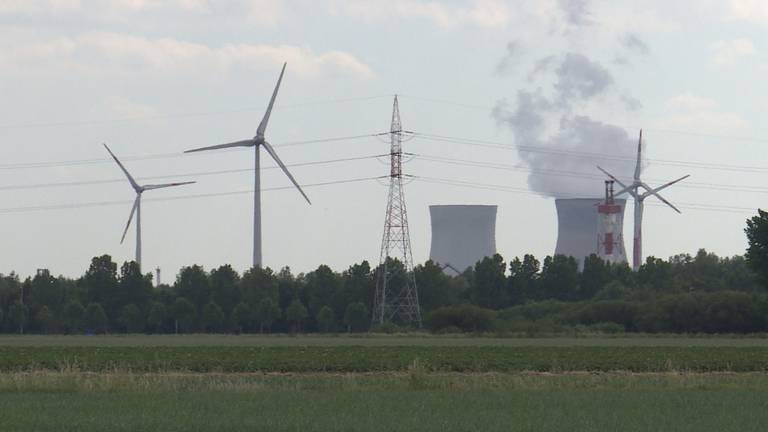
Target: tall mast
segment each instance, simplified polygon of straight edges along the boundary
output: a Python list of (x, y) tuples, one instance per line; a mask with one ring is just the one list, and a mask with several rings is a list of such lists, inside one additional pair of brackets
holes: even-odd
[(373, 324), (380, 324), (393, 320), (421, 327), (421, 316), (413, 267), (413, 262), (403, 184), (402, 159), (402, 129), (397, 96), (395, 96), (390, 131), (391, 144), (390, 159), (390, 178), (388, 200), (383, 233), (376, 289), (374, 297)]

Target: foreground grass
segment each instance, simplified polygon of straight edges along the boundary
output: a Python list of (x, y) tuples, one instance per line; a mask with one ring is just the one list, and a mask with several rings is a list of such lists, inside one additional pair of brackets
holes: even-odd
[(743, 336), (726, 335), (716, 336), (626, 334), (613, 336), (580, 334), (576, 336), (528, 337), (501, 337), (465, 335), (433, 335), (426, 333), (413, 333), (405, 335), (358, 334), (318, 335), (304, 335), (294, 336), (281, 334), (269, 335), (194, 334), (188, 335), (98, 335), (94, 336), (74, 335), (0, 335), (0, 346), (30, 347), (43, 346), (73, 346), (110, 347), (133, 346), (178, 347), (205, 346), (250, 346), (255, 347), (268, 346), (410, 346), (500, 346), (519, 347), (542, 346), (547, 347), (590, 346), (665, 346), (768, 347), (768, 335), (762, 334)]
[(408, 372), (391, 374), (293, 375), (161, 374), (50, 372), (0, 374), (0, 408), (3, 430), (26, 431), (164, 430), (168, 431), (275, 430), (327, 431), (331, 430), (510, 431), (525, 430), (550, 431), (661, 431), (762, 431), (768, 420), (768, 376), (761, 374), (452, 374), (429, 374), (416, 364)]

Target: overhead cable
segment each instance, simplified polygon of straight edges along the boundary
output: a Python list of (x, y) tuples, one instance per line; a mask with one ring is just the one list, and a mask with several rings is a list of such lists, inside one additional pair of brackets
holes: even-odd
[[(0, 186), (0, 191), (5, 190), (38, 189), (54, 187), (66, 187), (92, 185), (116, 183), (121, 183), (125, 182), (125, 178), (115, 178), (111, 179), (74, 181), (66, 182), (44, 183), (23, 184)], [(245, 168), (241, 169), (233, 169), (182, 173), (167, 175), (137, 177), (137, 179), (142, 180), (160, 179), (184, 177), (192, 177), (211, 176), (235, 173), (253, 172), (255, 168)], [(298, 167), (322, 165), (345, 162), (379, 158), (389, 155), (385, 154), (334, 159), (290, 164), (285, 165), (288, 167)], [(263, 170), (278, 169), (276, 164), (260, 168)]]
[[(112, 159), (106, 158), (98, 158), (96, 159), (86, 159), (59, 161), (41, 162), (31, 162), (0, 164), (0, 170), (8, 170), (38, 168), (45, 168), (112, 163)], [(296, 141), (273, 145), (273, 147), (286, 147), (318, 143), (322, 143), (351, 140), (380, 136), (389, 132), (378, 133), (325, 138), (309, 140)], [(151, 160), (184, 157), (194, 157), (211, 153), (191, 153), (173, 152), (171, 153), (162, 153), (131, 156), (125, 156), (120, 159), (126, 161)], [(247, 147), (222, 150), (219, 154), (227, 152), (236, 152), (245, 151), (250, 148)]]
[[(118, 201), (111, 201), (89, 202), (62, 204), (32, 206), (0, 208), (0, 215), (44, 211), (107, 206), (131, 204), (133, 200), (120, 200)], [(254, 189), (246, 190), (197, 194), (176, 196), (161, 198), (152, 198), (144, 199), (143, 202), (161, 202), (226, 196), (246, 194), (252, 194)], [(308, 188), (360, 182), (378, 180), (388, 176), (377, 176), (375, 177), (369, 177), (338, 180), (322, 182), (301, 185)], [(264, 188), (261, 191), (273, 191), (293, 189), (293, 186), (284, 186), (280, 187)]]
[[(411, 176), (417, 181), (469, 188), (473, 189), (517, 193), (544, 197), (543, 193), (537, 193), (528, 189), (512, 187), (503, 185), (481, 183), (452, 179), (418, 176)], [(680, 203), (679, 208), (694, 210), (716, 211), (742, 214), (747, 213), (754, 213), (756, 208), (732, 206), (716, 205), (697, 203)], [(552, 197), (559, 198), (584, 198), (584, 196), (579, 196), (552, 191), (545, 192)], [(661, 204), (649, 203), (645, 205), (658, 206), (662, 206)], [(597, 201), (601, 197), (595, 197)]]
[[(539, 153), (598, 160), (605, 160), (635, 162), (636, 158), (607, 155), (600, 153), (555, 149), (542, 146), (529, 146), (501, 143), (497, 142), (424, 133), (414, 132), (415, 136), (423, 138), (427, 140), (457, 144), (509, 150), (515, 149), (521, 152)], [(655, 164), (664, 165), (727, 171), (764, 173), (768, 171), (768, 167), (764, 166), (752, 166), (732, 165), (717, 163), (695, 162), (678, 160), (658, 159), (645, 158), (644, 160)]]

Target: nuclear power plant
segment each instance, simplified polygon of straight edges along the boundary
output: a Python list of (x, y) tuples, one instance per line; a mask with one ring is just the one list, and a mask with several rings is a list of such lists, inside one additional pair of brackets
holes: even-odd
[(593, 253), (605, 259), (605, 247), (601, 248), (601, 243), (604, 247), (606, 230), (617, 235), (611, 241), (610, 253), (612, 262), (626, 262), (626, 252), (622, 236), (623, 228), (624, 214), (626, 199), (614, 199), (611, 205), (619, 208), (611, 212), (611, 224), (609, 228), (601, 224), (605, 217), (599, 212), (600, 206), (605, 206), (605, 200), (592, 198), (575, 198), (571, 199), (555, 199), (558, 218), (558, 236), (555, 250), (555, 254), (571, 256), (578, 260), (580, 269), (583, 265), (584, 259)]
[(447, 273), (454, 274), (462, 272), (487, 256), (493, 256), (496, 252), (495, 229), (496, 225), (497, 205), (431, 205), (430, 210), (432, 232), (430, 256), (431, 260), (441, 265)]

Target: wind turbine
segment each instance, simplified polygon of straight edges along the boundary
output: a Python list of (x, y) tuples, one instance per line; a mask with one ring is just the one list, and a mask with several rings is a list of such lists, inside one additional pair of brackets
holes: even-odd
[(159, 184), (139, 185), (123, 165), (106, 144), (103, 144), (106, 149), (124, 173), (136, 193), (136, 197), (126, 226), (121, 238), (121, 244), (122, 244), (133, 219), (134, 214), (136, 214), (136, 262), (141, 269), (141, 201), (142, 193), (147, 190), (159, 189), (184, 185), (195, 183), (195, 181), (170, 183), (164, 184)]
[(286, 63), (284, 63), (265, 114), (260, 123), (257, 129), (256, 135), (250, 139), (188, 150), (184, 153), (235, 147), (254, 147), (255, 161), (254, 194), (253, 249), (253, 267), (262, 267), (261, 222), (260, 156), (259, 148), (263, 147), (277, 163), (286, 175), (310, 205), (312, 203), (292, 175), (281, 160), (277, 155), (274, 149), (265, 139), (265, 133), (271, 113), (286, 67)]
[(637, 160), (632, 184), (628, 186), (623, 183), (617, 178), (604, 169), (599, 166), (597, 168), (616, 182), (623, 188), (614, 195), (619, 196), (620, 194), (627, 193), (633, 197), (635, 202), (634, 209), (633, 269), (637, 271), (642, 264), (642, 224), (644, 205), (644, 200), (652, 195), (680, 214), (682, 212), (658, 193), (662, 190), (691, 176), (687, 175), (653, 189), (640, 179), (641, 163), (642, 129), (640, 131), (637, 154)]

